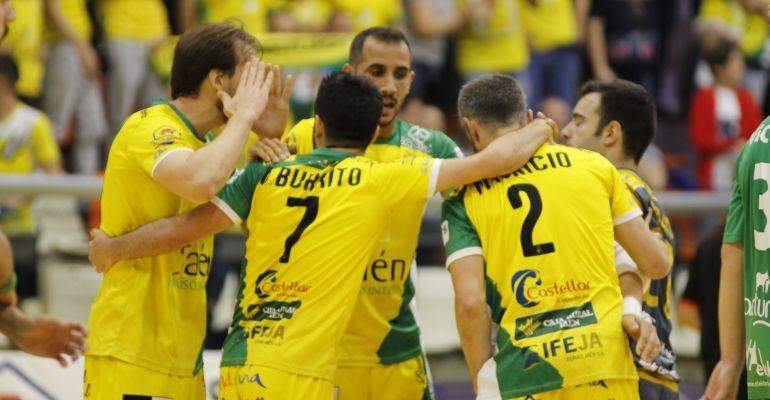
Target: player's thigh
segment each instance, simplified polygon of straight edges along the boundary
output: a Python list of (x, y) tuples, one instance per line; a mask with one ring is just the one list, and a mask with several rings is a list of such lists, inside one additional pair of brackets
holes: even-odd
[(338, 367), (336, 372), (334, 385), (338, 400), (349, 400), (366, 399), (369, 387), (373, 367)]
[(422, 355), (400, 363), (380, 366), (374, 368), (369, 386), (369, 400), (415, 400), (432, 399), (425, 359)]
[(530, 395), (512, 398), (516, 400), (572, 400), (576, 399), (593, 400), (639, 400), (637, 382), (633, 380), (601, 380), (573, 387), (566, 388)]
[(666, 385), (644, 379), (640, 379), (638, 384), (639, 390), (639, 395), (641, 400), (678, 400), (679, 398), (678, 390), (675, 390), (676, 383), (672, 383), (671, 385)]
[(219, 395), (219, 400), (249, 400), (262, 398), (272, 400), (309, 399), (328, 400), (334, 400), (334, 388), (331, 382), (318, 378), (310, 377), (289, 373), (275, 369), (258, 366), (238, 366), (234, 367), (222, 367), (220, 372)]
[(114, 400), (151, 398), (155, 397), (178, 400), (205, 400), (206, 394), (202, 371), (195, 376), (183, 377), (170, 375), (147, 369), (109, 357), (96, 357), (88, 356), (85, 361), (84, 382), (84, 400)]

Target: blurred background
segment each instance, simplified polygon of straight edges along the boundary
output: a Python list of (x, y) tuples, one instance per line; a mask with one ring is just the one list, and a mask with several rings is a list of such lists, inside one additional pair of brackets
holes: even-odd
[[(291, 115), (295, 121), (312, 115), (313, 96), (321, 76), (344, 65), (352, 34), (371, 26), (393, 26), (409, 33), (415, 79), (401, 119), (448, 133), (467, 153), (472, 151), (456, 117), (455, 102), (461, 83), (484, 72), (514, 75), (524, 86), (530, 107), (545, 112), (563, 127), (569, 120), (579, 86), (588, 79), (628, 79), (643, 85), (657, 100), (658, 132), (640, 167), (641, 175), (652, 185), (672, 220), (676, 236), (676, 260), (671, 310), (675, 326), (673, 344), (679, 358), (682, 398), (697, 398), (719, 354), (716, 323), (720, 241), (732, 178), (732, 164), (743, 143), (768, 113), (770, 53), (767, 0), (161, 0), (11, 0), (18, 16), (0, 50), (0, 187), (0, 228), (12, 239), (22, 309), (32, 314), (45, 312), (85, 322), (100, 279), (87, 262), (87, 230), (99, 224), (100, 177), (110, 143), (126, 117), (159, 97), (168, 97), (168, 81), (175, 37), (196, 24), (234, 19), (262, 42), (264, 61), (276, 63), (295, 76)], [(452, 292), (439, 232), (439, 199), (433, 199), (424, 218), (417, 259), (420, 266), (417, 296), (438, 399), (465, 399), (472, 393), (452, 314)], [(230, 321), (243, 249), (243, 236), (237, 232), (219, 235), (209, 277), (209, 349), (219, 349)], [(3, 373), (3, 359), (0, 355), (0, 398), (6, 381), (20, 385), (23, 379)]]

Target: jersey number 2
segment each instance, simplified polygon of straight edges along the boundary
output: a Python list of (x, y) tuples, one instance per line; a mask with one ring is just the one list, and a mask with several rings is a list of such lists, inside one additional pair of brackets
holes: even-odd
[(297, 242), (305, 230), (317, 217), (318, 211), (319, 198), (316, 196), (311, 196), (304, 198), (289, 197), (287, 200), (287, 207), (306, 207), (305, 213), (295, 231), (286, 239), (284, 251), (279, 261), (282, 263), (288, 263), (290, 258), (292, 248)]
[(523, 223), (521, 233), (521, 243), (524, 256), (529, 257), (555, 252), (555, 245), (551, 242), (539, 244), (534, 244), (532, 238), (535, 225), (541, 214), (542, 210), (542, 200), (536, 187), (530, 184), (517, 184), (512, 186), (508, 190), (508, 198), (513, 209), (519, 209), (523, 205), (521, 197), (521, 192), (525, 193), (529, 200), (530, 204), (530, 209)]

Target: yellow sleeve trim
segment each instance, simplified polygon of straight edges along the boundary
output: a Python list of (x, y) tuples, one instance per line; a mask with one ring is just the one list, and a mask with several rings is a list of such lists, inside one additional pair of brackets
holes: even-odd
[(211, 202), (227, 215), (230, 220), (236, 225), (240, 225), (242, 223), (242, 219), (240, 217), (228, 204), (218, 197), (214, 197)]
[(172, 150), (171, 150), (165, 154), (160, 157), (155, 163), (151, 171), (151, 176), (154, 178), (155, 173), (156, 169), (160, 164), (163, 160), (164, 160), (171, 154), (178, 151), (186, 151), (193, 152), (193, 150), (188, 148), (177, 148)]
[(641, 217), (642, 215), (642, 211), (637, 208), (635, 209), (630, 211), (614, 219), (614, 226), (617, 226), (627, 222), (637, 217)]
[(473, 247), (469, 247), (458, 250), (448, 256), (446, 260), (446, 268), (449, 269), (450, 265), (455, 262), (463, 258), (475, 255), (483, 255), (482, 247), (475, 246)]

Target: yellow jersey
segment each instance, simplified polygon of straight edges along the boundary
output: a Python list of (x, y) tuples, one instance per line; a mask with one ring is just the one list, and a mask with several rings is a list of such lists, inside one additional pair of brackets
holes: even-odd
[[(461, 73), (496, 72), (504, 73), (520, 71), (527, 67), (529, 62), (529, 51), (527, 46), (525, 34), (520, 17), (517, 0), (496, 0), (494, 4), (492, 17), (485, 24), (478, 26), (468, 25), (461, 33), (458, 39), (458, 67)], [(464, 4), (467, 0), (459, 0)]]
[[(20, 102), (7, 117), (0, 122), (0, 173), (7, 174), (29, 174), (34, 173), (38, 166), (58, 163), (61, 157), (58, 145), (54, 137), (50, 121), (45, 114)], [(14, 198), (4, 198), (0, 195), (0, 229), (10, 235), (26, 233), (31, 233), (35, 231), (35, 222), (26, 199)]]
[(19, 69), (19, 78), (16, 84), (16, 90), (18, 94), (33, 98), (38, 97), (42, 90), (42, 82), (44, 69), (41, 52), (44, 13), (42, 0), (17, 0), (12, 2), (16, 15), (16, 19), (2, 44), (11, 49), (11, 54)]
[(164, 37), (170, 33), (167, 11), (163, 1), (159, 0), (98, 0), (97, 5), (98, 14), (103, 22), (105, 36), (109, 38), (143, 41), (150, 41)]
[(247, 32), (255, 36), (268, 31), (268, 14), (271, 4), (274, 0), (265, 1), (261, 0), (201, 0), (200, 4), (199, 17), (204, 22), (222, 22), (228, 19), (235, 19), (243, 23), (243, 29)]
[[(415, 254), (425, 203), (401, 207), (391, 215), (385, 227), (386, 235), (369, 257), (358, 299), (353, 315), (340, 344), (339, 366), (367, 366), (398, 363), (420, 355), (422, 351), (419, 328), (411, 305), (415, 292), (412, 270), (415, 266)], [(379, 138), (366, 149), (365, 157), (378, 162), (391, 162), (414, 156), (446, 159), (461, 157), (462, 153), (455, 143), (443, 133), (426, 129), (397, 119), (395, 130), (389, 138)], [(313, 151), (313, 118), (301, 121), (284, 136), (285, 141), (297, 146), (299, 155)]]
[(352, 32), (359, 32), (365, 29), (376, 26), (393, 26), (402, 16), (401, 2), (390, 0), (331, 0), (333, 7), (338, 10), (348, 13), (352, 20)]
[[(661, 342), (661, 351), (652, 364), (641, 363), (639, 357), (634, 353), (634, 359), (640, 372), (640, 378), (644, 379), (649, 375), (664, 381), (670, 389), (677, 391), (679, 378), (676, 368), (676, 357), (671, 345), (670, 336), (672, 331), (671, 312), (672, 280), (670, 274), (665, 277), (651, 281), (643, 296), (643, 310), (653, 318), (658, 336)], [(652, 212), (650, 219), (650, 227), (652, 231), (660, 234), (669, 251), (669, 262), (673, 267), (674, 259), (674, 236), (672, 226), (665, 212), (660, 205), (652, 190), (635, 171), (627, 168), (618, 168), (620, 176), (630, 193), (644, 213)], [(632, 349), (636, 344), (632, 339)]]
[(549, 51), (560, 47), (573, 46), (577, 41), (577, 26), (573, 0), (539, 0), (535, 6), (528, 0), (518, 0), (521, 11), (521, 18), (531, 46), (535, 51)]
[(636, 380), (637, 376), (626, 336), (621, 326), (622, 298), (614, 264), (614, 226), (641, 216), (641, 212), (620, 178), (615, 167), (599, 154), (559, 145), (546, 144), (540, 148), (524, 167), (510, 174), (468, 185), (456, 196), (444, 203), (442, 229), (447, 255), (447, 266), (458, 259), (475, 254), (482, 254), (486, 263), (487, 297), (494, 322), (500, 325), (497, 336), (498, 352), (493, 356), (500, 391), (506, 399), (580, 385), (599, 380), (623, 379)]
[[(223, 366), (258, 365), (333, 381), (337, 360), (338, 344), (349, 321), (371, 256), (382, 237), (391, 215), (401, 208), (422, 207), (435, 190), (440, 160), (411, 157), (395, 163), (376, 163), (370, 159), (320, 147), (309, 154), (295, 156), (275, 165), (251, 164), (221, 191), (214, 203), (238, 225), (244, 220), (248, 235), (237, 303), (230, 332), (224, 344)], [(376, 272), (380, 277), (391, 273), (386, 268)]]
[[(92, 26), (87, 9), (86, 0), (60, 0), (59, 5), (67, 21), (71, 26), (79, 38), (85, 41), (89, 42), (92, 34)], [(54, 27), (50, 20), (46, 19), (45, 30), (45, 40), (50, 43), (65, 39), (56, 27)]]
[[(161, 255), (117, 262), (104, 276), (101, 286), (92, 306), (89, 322), (89, 348), (87, 354), (93, 356), (108, 356), (149, 369), (177, 376), (192, 376), (202, 365), (201, 353), (205, 335), (206, 305), (205, 287), (212, 257), (213, 235)], [(196, 206), (166, 189), (153, 179), (154, 169), (168, 154), (179, 151), (194, 151), (204, 146), (205, 142), (186, 117), (170, 103), (161, 101), (155, 105), (133, 114), (126, 121), (113, 142), (108, 158), (101, 201), (102, 222), (100, 228), (110, 236), (121, 235), (160, 218), (182, 214)]]

